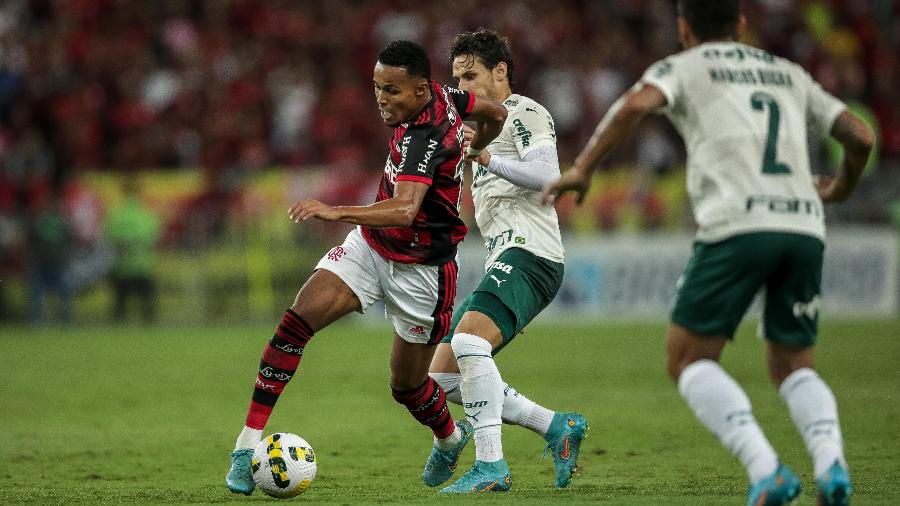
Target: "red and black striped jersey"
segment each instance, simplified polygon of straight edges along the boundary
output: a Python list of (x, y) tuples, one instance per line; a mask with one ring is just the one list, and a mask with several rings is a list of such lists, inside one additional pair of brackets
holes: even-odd
[(431, 99), (415, 118), (396, 127), (389, 143), (389, 152), (375, 202), (393, 198), (396, 181), (413, 181), (430, 185), (412, 225), (407, 228), (378, 228), (362, 227), (363, 237), (378, 254), (392, 262), (440, 265), (455, 257), (457, 245), (467, 233), (467, 227), (458, 214), (463, 181), (463, 120), (471, 111), (476, 98), (468, 92), (444, 86), (431, 81)]

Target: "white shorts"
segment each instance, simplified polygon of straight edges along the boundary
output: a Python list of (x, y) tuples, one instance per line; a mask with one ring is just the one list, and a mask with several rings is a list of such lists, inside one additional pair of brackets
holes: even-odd
[(342, 245), (333, 248), (316, 264), (316, 269), (325, 269), (337, 275), (356, 295), (364, 313), (375, 301), (384, 300), (386, 317), (391, 321), (397, 334), (410, 343), (437, 344), (449, 330), (456, 293), (458, 266), (455, 259), (438, 266), (392, 262), (382, 257), (371, 248), (357, 227), (349, 233)]

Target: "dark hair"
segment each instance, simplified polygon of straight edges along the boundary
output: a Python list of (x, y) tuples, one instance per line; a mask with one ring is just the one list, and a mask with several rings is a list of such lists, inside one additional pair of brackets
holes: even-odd
[(702, 41), (713, 39), (737, 36), (737, 28), (740, 17), (740, 0), (677, 0), (678, 15), (685, 19), (696, 37)]
[(423, 47), (413, 42), (405, 40), (397, 40), (392, 42), (378, 54), (378, 61), (383, 64), (392, 66), (403, 67), (410, 76), (416, 76), (431, 80), (431, 69), (430, 60), (426, 51)]
[(451, 62), (458, 56), (471, 54), (481, 60), (489, 70), (493, 69), (501, 62), (505, 62), (507, 66), (507, 77), (511, 88), (514, 83), (513, 71), (514, 67), (510, 43), (508, 38), (500, 35), (495, 31), (484, 28), (480, 28), (473, 32), (466, 32), (458, 34), (451, 43), (449, 54)]

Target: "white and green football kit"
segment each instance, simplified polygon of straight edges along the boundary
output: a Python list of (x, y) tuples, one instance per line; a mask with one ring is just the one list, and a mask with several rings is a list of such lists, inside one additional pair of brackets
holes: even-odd
[(757, 48), (734, 42), (709, 42), (687, 50), (651, 65), (639, 82), (656, 86), (666, 98), (667, 104), (660, 110), (669, 118), (684, 139), (687, 150), (687, 186), (698, 228), (694, 254), (679, 284), (673, 316), (675, 322), (700, 334), (732, 336), (758, 289), (767, 288), (764, 329), (766, 338), (801, 345), (814, 343), (825, 228), (823, 206), (815, 188), (809, 161), (807, 138), (809, 128), (825, 137), (846, 105), (823, 90), (802, 67)]
[(542, 185), (559, 178), (555, 131), (552, 117), (540, 104), (524, 96), (512, 94), (503, 103), (509, 113), (501, 133), (486, 149), (492, 154), (489, 166), (474, 165), (472, 187), (476, 221), (485, 243), (487, 254), (484, 278), (455, 314), (450, 333), (442, 342), (449, 342), (462, 315), (468, 310), (478, 311), (490, 317), (500, 329), (504, 338), (504, 345), (553, 300), (562, 283), (564, 255), (556, 212), (552, 206), (543, 206), (540, 201)]

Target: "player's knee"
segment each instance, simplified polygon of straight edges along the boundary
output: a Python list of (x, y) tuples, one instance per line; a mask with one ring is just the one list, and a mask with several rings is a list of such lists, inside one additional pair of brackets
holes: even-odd
[(503, 340), (501, 331), (497, 324), (488, 316), (478, 311), (467, 311), (458, 324), (455, 330), (456, 334), (466, 334), (478, 336), (492, 344), (492, 346), (498, 346)]
[(429, 372), (432, 376), (436, 373), (458, 374), (459, 370), (456, 361), (452, 348), (449, 342), (446, 343), (442, 342), (437, 347), (429, 368)]
[(456, 333), (451, 340), (451, 346), (458, 362), (460, 358), (471, 356), (477, 356), (490, 355), (492, 348), (490, 342), (483, 338), (473, 334), (461, 333)]
[(668, 373), (672, 380), (677, 384), (683, 371), (691, 365), (701, 360), (707, 360), (715, 362), (719, 362), (719, 354), (709, 352), (706, 350), (684, 350), (684, 352), (679, 354), (675, 354), (670, 351), (667, 362), (667, 367)]
[(768, 362), (770, 376), (776, 388), (779, 388), (788, 376), (801, 369), (808, 369), (813, 370), (814, 364), (812, 353), (812, 347), (808, 349), (799, 349), (791, 353), (773, 353), (770, 348), (769, 363)]
[(728, 337), (720, 336), (705, 336), (697, 334), (682, 326), (672, 323), (669, 327), (667, 335), (667, 369), (671, 378), (677, 383), (683, 371), (692, 364), (700, 360), (709, 360), (718, 362), (722, 351), (728, 341)]

